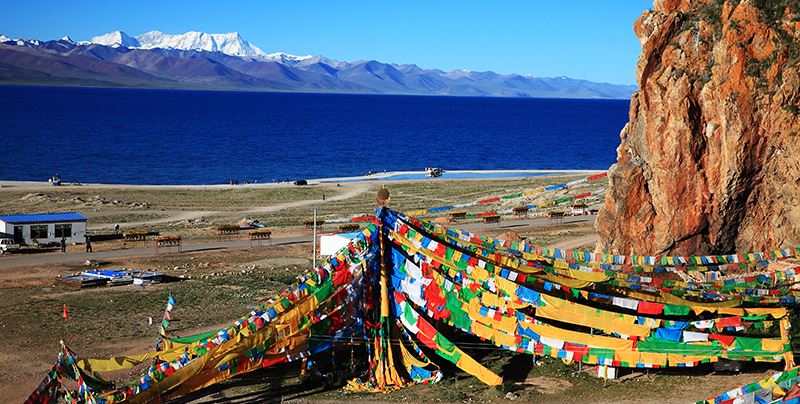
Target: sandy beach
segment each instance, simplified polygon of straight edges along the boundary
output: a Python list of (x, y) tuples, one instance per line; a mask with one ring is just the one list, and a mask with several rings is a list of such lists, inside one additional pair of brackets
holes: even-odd
[[(420, 181), (469, 180), (514, 179), (544, 176), (556, 176), (589, 175), (606, 171), (604, 170), (453, 170), (446, 171), (442, 177), (434, 178), (427, 178), (424, 171), (392, 171), (360, 176), (319, 178), (306, 180), (309, 185), (330, 184), (352, 182), (377, 182), (384, 181), (401, 182)], [(295, 186), (292, 182), (251, 183), (233, 185), (227, 184), (201, 184), (185, 185), (181, 184), (171, 185), (95, 183), (63, 182), (62, 187), (128, 188), (169, 189), (206, 189), (213, 190), (251, 188), (263, 188)], [(0, 180), (0, 188), (37, 188), (51, 185), (46, 181), (28, 181)], [(393, 178), (408, 176), (420, 177), (412, 179), (395, 179)]]

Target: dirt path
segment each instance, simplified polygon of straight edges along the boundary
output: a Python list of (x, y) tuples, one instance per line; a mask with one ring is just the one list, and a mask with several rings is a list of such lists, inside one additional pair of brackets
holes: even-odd
[(240, 213), (261, 213), (274, 212), (286, 209), (301, 207), (306, 206), (350, 199), (358, 196), (370, 189), (371, 185), (369, 184), (358, 183), (350, 185), (351, 189), (343, 193), (328, 197), (324, 200), (319, 199), (309, 200), (304, 200), (281, 203), (264, 207), (254, 207), (247, 210), (240, 211)]
[[(199, 210), (195, 211), (137, 211), (137, 213), (150, 213), (167, 214), (167, 217), (133, 222), (125, 222), (124, 225), (128, 228), (149, 225), (162, 224), (193, 220), (205, 217), (219, 215), (242, 215), (275, 212), (287, 209), (328, 203), (329, 202), (345, 200), (353, 198), (358, 196), (370, 189), (371, 185), (367, 183), (356, 183), (358, 184), (347, 185), (350, 189), (343, 193), (331, 196), (324, 200), (318, 199), (293, 201), (258, 207), (246, 207), (240, 210), (226, 211)], [(110, 223), (106, 223), (90, 226), (94, 229), (109, 229), (113, 228), (114, 224)]]

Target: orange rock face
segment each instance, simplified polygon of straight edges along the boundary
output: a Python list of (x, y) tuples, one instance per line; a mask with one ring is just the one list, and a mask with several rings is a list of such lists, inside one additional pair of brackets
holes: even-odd
[(609, 190), (596, 224), (600, 237), (599, 250), (621, 254), (708, 254), (753, 251), (800, 245), (800, 76), (797, 71), (800, 58), (800, 1), (790, 0), (655, 0), (654, 11), (645, 12), (636, 22), (634, 28), (643, 48), (637, 64), (637, 78), (640, 90), (632, 97), (628, 123), (622, 131), (617, 163), (609, 170)]

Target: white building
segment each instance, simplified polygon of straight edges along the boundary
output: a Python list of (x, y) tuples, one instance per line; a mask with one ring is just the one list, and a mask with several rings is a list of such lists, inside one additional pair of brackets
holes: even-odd
[(319, 235), (319, 255), (325, 257), (333, 255), (343, 248), (347, 246), (352, 239), (357, 236), (360, 232), (351, 232), (353, 233), (330, 234), (323, 234)]
[(6, 215), (0, 215), (0, 233), (5, 233), (11, 236), (17, 243), (31, 245), (35, 239), (40, 243), (59, 242), (64, 236), (67, 243), (81, 243), (85, 241), (87, 217), (75, 212), (61, 212), (58, 213), (20, 214)]

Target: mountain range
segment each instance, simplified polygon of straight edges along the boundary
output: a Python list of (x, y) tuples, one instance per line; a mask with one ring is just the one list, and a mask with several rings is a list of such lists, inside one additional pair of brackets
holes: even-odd
[(121, 30), (94, 37), (89, 41), (77, 42), (66, 36), (58, 40), (45, 41), (25, 39), (13, 39), (0, 34), (0, 84), (206, 89), (392, 94), (571, 98), (597, 98), (628, 99), (637, 86), (600, 83), (563, 77), (550, 78), (527, 75), (457, 70), (447, 72), (436, 69), (425, 69), (413, 64), (393, 64), (373, 60), (339, 61), (320, 56), (298, 56), (282, 52), (267, 53), (244, 39), (238, 33), (214, 34), (195, 32), (173, 35), (152, 31), (133, 37)]

